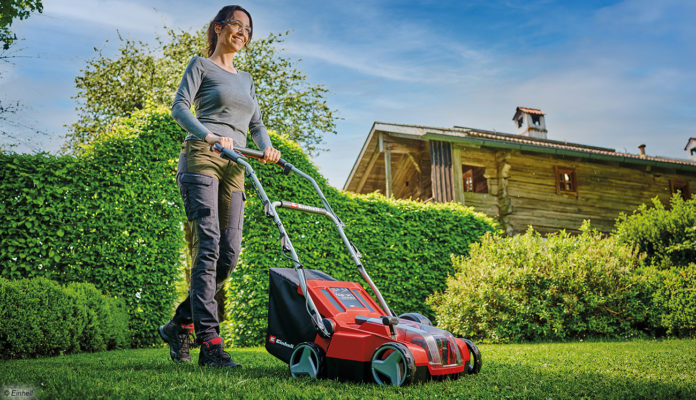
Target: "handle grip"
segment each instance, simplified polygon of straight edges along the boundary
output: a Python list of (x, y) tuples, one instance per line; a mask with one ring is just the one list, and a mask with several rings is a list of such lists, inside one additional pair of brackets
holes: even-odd
[[(242, 148), (235, 148), (235, 151), (237, 151), (242, 154), (249, 157), (261, 160), (263, 159), (263, 152), (259, 150), (257, 150), (246, 148), (240, 147)], [(282, 158), (281, 158), (275, 163), (284, 168), (289, 164), (287, 161)]]
[(216, 152), (223, 158), (231, 160), (231, 161), (236, 162), (241, 159), (243, 160), (247, 159), (243, 155), (233, 150), (226, 148), (219, 143), (216, 143), (211, 146), (211, 150)]
[[(222, 156), (236, 162), (241, 156), (246, 156), (260, 160), (263, 160), (264, 156), (262, 151), (241, 147), (235, 147), (233, 151), (223, 147), (220, 143), (216, 143), (210, 148), (214, 151), (218, 152)], [(293, 168), (292, 164), (281, 158), (275, 163), (283, 168), (283, 173), (287, 175)]]

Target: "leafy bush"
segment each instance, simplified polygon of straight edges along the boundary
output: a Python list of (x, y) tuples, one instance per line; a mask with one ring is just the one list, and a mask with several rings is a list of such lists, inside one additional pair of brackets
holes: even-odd
[(102, 296), (91, 284), (74, 283), (66, 287), (48, 279), (40, 278), (11, 281), (0, 277), (0, 354), (3, 358), (45, 355), (54, 355), (66, 352), (93, 351), (126, 347), (128, 338), (127, 325), (127, 315), (120, 301)]
[(647, 262), (668, 269), (672, 266), (685, 266), (696, 260), (696, 196), (687, 201), (683, 200), (679, 194), (675, 194), (671, 199), (668, 209), (655, 197), (652, 201), (652, 208), (644, 204), (630, 215), (622, 213), (619, 217), (613, 234), (617, 237), (620, 242), (638, 246), (639, 251), (647, 253)]
[[(378, 194), (360, 195), (339, 191), (329, 186), (297, 145), (276, 135), (272, 135), (274, 146), (281, 150), (284, 158), (313, 177), (319, 185), (337, 214), (346, 225), (346, 234), (363, 255), (362, 262), (375, 283), (380, 289), (389, 307), (396, 313), (419, 312), (428, 316), (434, 315), (425, 304), (425, 300), (434, 290), (443, 290), (447, 276), (453, 271), (449, 258), (451, 254), (467, 255), (469, 244), (478, 240), (484, 233), (495, 229), (493, 220), (466, 207), (456, 204), (437, 204), (388, 199)], [(262, 204), (247, 179), (247, 197), (243, 245), (239, 265), (233, 274), (228, 293), (231, 302), (229, 331), (237, 345), (258, 345), (263, 343), (266, 329), (268, 294), (268, 269), (272, 267), (292, 267), (292, 263), (281, 255), (278, 230), (271, 220), (264, 215)], [(279, 214), (302, 263), (307, 268), (323, 270), (339, 280), (356, 281), (367, 287), (351, 259), (333, 224), (325, 217), (279, 208)], [(271, 200), (286, 200), (320, 207), (322, 205), (310, 183), (295, 174), (288, 176), (282, 175), (280, 167), (251, 162)]]
[(77, 294), (83, 299), (87, 312), (87, 321), (82, 336), (82, 341), (86, 349), (93, 351), (100, 351), (127, 347), (129, 342), (128, 317), (123, 300), (104, 296), (94, 285), (87, 283), (74, 283), (68, 284), (67, 288)]
[(184, 133), (164, 112), (137, 115), (124, 121), (99, 139), (79, 157), (17, 154), (0, 154), (0, 276), (11, 279), (28, 278), (41, 276), (61, 282), (92, 282), (101, 292), (124, 299), (129, 313), (133, 344), (141, 346), (159, 342), (156, 327), (171, 316), (175, 282), (181, 263), (181, 252), (184, 242), (181, 226), (183, 208), (175, 181), (176, 159)]
[(665, 328), (667, 334), (681, 336), (693, 336), (696, 332), (696, 264), (693, 263), (685, 267), (673, 267), (668, 270), (654, 271), (652, 275), (656, 282), (653, 298), (655, 312), (659, 315), (657, 323), (660, 327)]
[(471, 245), (470, 258), (453, 257), (457, 275), (447, 280), (447, 289), (430, 297), (427, 302), (434, 308), (440, 326), (462, 336), (486, 339), (496, 342), (510, 342), (598, 337), (630, 337), (650, 330), (651, 285), (639, 271), (640, 263), (635, 251), (611, 238), (604, 238), (585, 224), (577, 237), (563, 231), (543, 237), (531, 229), (523, 235), (508, 238), (487, 234), (479, 244)]

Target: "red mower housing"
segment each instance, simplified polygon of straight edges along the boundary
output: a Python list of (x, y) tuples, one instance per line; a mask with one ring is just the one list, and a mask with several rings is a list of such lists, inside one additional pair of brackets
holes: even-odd
[(305, 270), (308, 291), (330, 334), (329, 338), (317, 334), (308, 317), (303, 295), (294, 270), (273, 268), (271, 272), (268, 339), (266, 347), (270, 353), (288, 363), (291, 374), (295, 377), (303, 375), (353, 381), (373, 381), (379, 384), (400, 385), (434, 378), (455, 377), (468, 373), (476, 373), (480, 367), (480, 355), (475, 345), (469, 341), (456, 338), (449, 332), (432, 326), (428, 319), (418, 314), (404, 314), (399, 317), (388, 316), (358, 283), (338, 281), (319, 271)]

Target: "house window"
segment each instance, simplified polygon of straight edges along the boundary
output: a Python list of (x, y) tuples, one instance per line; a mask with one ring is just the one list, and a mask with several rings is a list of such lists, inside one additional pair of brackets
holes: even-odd
[(541, 116), (539, 115), (533, 114), (532, 117), (532, 121), (534, 125), (539, 126), (541, 125)]
[(556, 165), (555, 169), (556, 189), (557, 194), (564, 193), (577, 193), (577, 184), (575, 170), (574, 168), (557, 167)]
[(675, 193), (680, 192), (681, 196), (684, 200), (689, 200), (690, 196), (689, 187), (688, 182), (680, 181), (670, 181), (671, 191), (671, 193)]
[(463, 192), (482, 193), (488, 193), (487, 181), (484, 175), (486, 168), (467, 165), (462, 165), (463, 187)]

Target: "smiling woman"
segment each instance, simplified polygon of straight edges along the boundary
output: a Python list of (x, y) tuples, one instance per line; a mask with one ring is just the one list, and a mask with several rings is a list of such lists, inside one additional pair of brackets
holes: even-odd
[[(218, 143), (226, 148), (245, 147), (248, 130), (256, 144), (263, 152), (263, 161), (277, 162), (281, 153), (273, 147), (262, 119), (251, 75), (234, 67), (234, 57), (251, 39), (253, 27), (250, 14), (242, 7), (234, 5), (222, 8), (210, 23), (208, 29), (208, 58), (193, 57), (186, 69), (172, 106), (172, 116), (188, 133), (179, 158), (177, 177), (188, 221), (187, 226), (192, 261), (191, 284), (188, 296), (178, 307), (172, 320), (159, 328), (160, 336), (170, 345), (170, 356), (175, 361), (191, 361), (189, 350), (189, 334), (194, 330), (201, 349), (199, 364), (217, 367), (234, 367), (238, 366), (225, 351), (220, 332), (216, 295), (222, 288), (237, 263), (241, 249), (244, 203), (244, 168), (233, 162), (227, 161), (210, 151), (210, 146)], [(195, 106), (195, 116), (189, 111), (193, 102)]]

